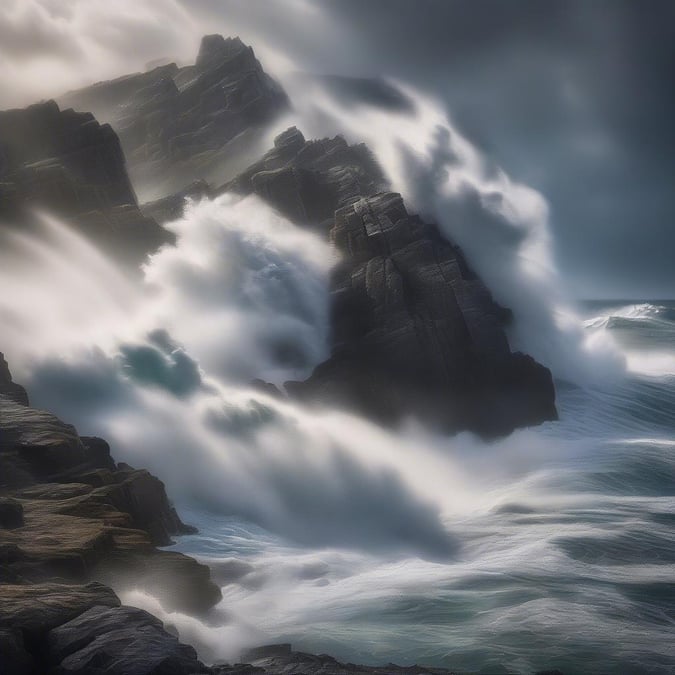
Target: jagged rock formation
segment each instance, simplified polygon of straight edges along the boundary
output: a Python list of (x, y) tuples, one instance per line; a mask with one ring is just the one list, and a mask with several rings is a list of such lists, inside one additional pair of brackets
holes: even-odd
[(103, 581), (118, 590), (134, 587), (145, 588), (161, 599), (166, 606), (188, 611), (204, 611), (220, 599), (220, 589), (211, 582), (208, 568), (180, 553), (156, 550), (156, 546), (170, 544), (172, 535), (193, 531), (183, 524), (167, 498), (163, 483), (147, 472), (114, 462), (107, 443), (100, 438), (80, 437), (74, 428), (50, 414), (21, 404), (4, 395), (0, 395), (0, 503), (3, 514), (0, 530), (0, 583), (42, 583), (57, 580), (72, 582)]
[[(294, 651), (289, 643), (265, 646), (245, 651), (241, 658), (244, 663), (228, 666), (214, 666), (211, 672), (215, 675), (279, 675), (283, 674), (304, 675), (453, 675), (453, 671), (447, 669), (416, 665), (402, 666), (390, 663), (384, 666), (366, 666), (340, 662), (327, 654), (317, 655)], [(533, 675), (564, 675), (559, 670), (546, 670)]]
[(188, 612), (204, 612), (221, 599), (220, 589), (211, 581), (209, 569), (183, 554), (156, 549), (171, 542), (172, 535), (195, 531), (183, 524), (168, 500), (163, 483), (146, 471), (113, 462), (108, 444), (101, 438), (79, 436), (74, 428), (50, 414), (29, 407), (24, 389), (13, 383), (5, 360), (0, 354), (0, 670), (8, 675), (74, 674), (107, 673), (114, 675), (176, 673), (209, 673), (192, 647), (180, 644), (155, 617), (135, 608), (122, 607), (113, 589), (143, 588), (159, 598), (166, 608)]
[(0, 226), (29, 227), (30, 218), (26, 218), (31, 208), (38, 207), (60, 217), (120, 259), (137, 265), (146, 254), (164, 243), (173, 241), (173, 236), (151, 219), (142, 215), (126, 171), (126, 164), (117, 136), (110, 126), (99, 124), (91, 113), (77, 113), (72, 110), (61, 110), (53, 100), (24, 108), (0, 112)]
[(291, 644), (265, 645), (245, 651), (241, 656), (243, 663), (232, 666), (213, 666), (213, 675), (275, 675), (279, 673), (291, 673), (298, 675), (452, 675), (452, 671), (442, 668), (433, 668), (415, 665), (406, 667), (390, 664), (380, 667), (365, 666), (342, 663), (327, 654), (317, 655), (294, 651)]
[(212, 195), (212, 188), (205, 180), (198, 180), (191, 183), (180, 190), (167, 196), (141, 205), (141, 210), (145, 215), (154, 219), (159, 223), (163, 223), (182, 218), (187, 200), (199, 201), (203, 198), (210, 198)]
[(78, 585), (45, 583), (41, 584), (14, 584), (0, 585), (0, 659), (3, 675), (37, 675), (48, 672), (63, 675), (91, 675), (96, 672), (111, 675), (143, 675), (205, 673), (210, 671), (198, 660), (194, 648), (179, 643), (177, 638), (165, 630), (160, 620), (140, 609), (121, 606), (118, 598), (109, 588), (97, 583)]
[(308, 402), (353, 407), (386, 424), (411, 415), (448, 430), (468, 429), (489, 436), (507, 433), (517, 427), (533, 425), (556, 418), (555, 397), (550, 371), (526, 355), (511, 352), (503, 327), (511, 314), (496, 304), (485, 286), (470, 269), (459, 249), (443, 237), (436, 226), (425, 224), (419, 217), (408, 214), (400, 195), (385, 191), (387, 182), (365, 146), (349, 146), (342, 137), (307, 142), (295, 127), (277, 137), (273, 150), (220, 190), (257, 194), (295, 222), (328, 234), (341, 256), (331, 279), (331, 357), (317, 367), (307, 382), (286, 384), (287, 392)]
[(260, 129), (288, 106), (287, 98), (281, 87), (264, 72), (252, 49), (237, 37), (224, 39), (220, 34), (203, 37), (195, 65), (180, 68), (174, 63), (68, 93), (60, 99), (60, 103), (76, 109), (92, 111), (98, 119), (109, 122), (119, 135), (128, 162), (134, 185), (150, 198), (166, 195), (199, 178), (211, 181), (223, 180), (223, 169), (240, 153), (244, 164), (251, 160), (251, 146)]
[(25, 388), (18, 384), (13, 382), (7, 361), (6, 361), (2, 352), (0, 352), (0, 395), (8, 398), (22, 405), (29, 405), (28, 397)]
[(335, 210), (364, 195), (373, 194), (386, 187), (386, 181), (372, 154), (364, 144), (350, 146), (341, 136), (330, 139), (306, 141), (302, 133), (294, 126), (276, 137), (273, 149), (231, 181), (216, 190), (216, 194), (229, 191), (245, 194), (254, 193), (270, 203), (294, 223), (314, 228), (327, 233), (332, 225)]

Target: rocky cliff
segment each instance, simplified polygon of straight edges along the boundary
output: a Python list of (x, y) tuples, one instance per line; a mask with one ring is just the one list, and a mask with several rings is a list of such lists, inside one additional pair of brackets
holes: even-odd
[(173, 241), (173, 237), (153, 220), (141, 214), (126, 169), (126, 162), (117, 136), (109, 125), (99, 123), (91, 113), (77, 113), (70, 109), (61, 110), (53, 100), (24, 108), (0, 112), (0, 227), (29, 227), (32, 222), (31, 209), (39, 208), (62, 218), (117, 258), (138, 265), (148, 253), (164, 243)]
[(372, 156), (364, 145), (349, 146), (342, 137), (308, 142), (295, 127), (277, 137), (273, 150), (219, 190), (259, 195), (294, 222), (328, 235), (342, 258), (331, 275), (331, 357), (317, 367), (308, 381), (287, 383), (287, 392), (308, 402), (352, 407), (386, 424), (413, 415), (445, 430), (469, 429), (489, 437), (556, 418), (555, 395), (550, 371), (527, 356), (510, 350), (504, 327), (511, 313), (495, 304), (487, 288), (470, 268), (460, 250), (442, 235), (437, 227), (409, 214), (400, 195), (387, 191), (386, 181)]
[[(115, 593), (139, 587), (155, 595), (169, 609), (195, 613), (206, 611), (221, 599), (220, 589), (210, 580), (209, 569), (183, 554), (156, 549), (171, 542), (171, 536), (193, 531), (184, 525), (169, 502), (162, 482), (147, 472), (113, 462), (108, 444), (100, 438), (80, 437), (74, 428), (48, 413), (29, 407), (24, 389), (13, 383), (5, 360), (0, 360), (0, 656), (3, 673), (43, 673), (60, 664), (62, 673), (93, 673), (92, 667), (101, 665), (102, 651), (115, 656), (114, 647), (124, 647), (124, 658), (135, 660), (143, 653), (146, 661), (189, 661), (192, 668), (177, 672), (201, 672), (193, 649), (179, 645), (177, 640), (165, 632), (157, 620), (144, 613), (110, 614), (120, 604)], [(66, 623), (81, 615), (77, 627)], [(167, 670), (150, 670), (141, 672), (175, 672)], [(96, 649), (88, 645), (98, 640)]]
[(224, 38), (218, 34), (203, 37), (195, 64), (180, 68), (174, 63), (68, 93), (59, 100), (63, 105), (93, 112), (98, 119), (109, 122), (118, 134), (129, 164), (133, 184), (146, 195), (159, 197), (176, 190), (195, 179), (222, 180), (225, 169), (238, 156), (250, 156), (253, 144), (264, 125), (288, 107), (288, 100), (280, 86), (265, 73), (253, 50), (238, 38)]

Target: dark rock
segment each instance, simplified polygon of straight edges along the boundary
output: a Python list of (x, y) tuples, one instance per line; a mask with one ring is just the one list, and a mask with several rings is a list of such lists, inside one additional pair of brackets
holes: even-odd
[(221, 589), (211, 581), (211, 575), (208, 567), (181, 553), (170, 551), (157, 551), (147, 547), (144, 551), (138, 539), (133, 536), (133, 529), (126, 532), (115, 532), (117, 546), (99, 564), (95, 571), (96, 578), (110, 585), (120, 592), (140, 588), (146, 590), (160, 601), (167, 610), (196, 614), (204, 614), (222, 599)]
[(36, 672), (35, 661), (25, 647), (22, 631), (17, 628), (5, 628), (0, 630), (0, 663), (2, 675), (32, 675)]
[(383, 191), (387, 182), (366, 146), (349, 146), (341, 137), (308, 142), (294, 126), (278, 136), (271, 151), (220, 190), (259, 195), (293, 221), (329, 235), (342, 259), (331, 276), (331, 358), (318, 366), (307, 382), (284, 384), (289, 395), (323, 405), (338, 405), (355, 409), (389, 425), (410, 414), (446, 430), (469, 429), (490, 437), (557, 417), (551, 372), (525, 355), (511, 353), (504, 330), (511, 313), (495, 303), (486, 287), (472, 272), (460, 250), (441, 235), (439, 229), (408, 213), (399, 194)]
[(203, 180), (197, 180), (180, 190), (168, 196), (142, 205), (141, 209), (145, 215), (154, 219), (159, 223), (163, 223), (178, 219), (183, 216), (185, 206), (188, 200), (198, 201), (203, 198), (211, 196), (211, 189), (208, 183)]
[(119, 135), (127, 159), (133, 183), (151, 197), (173, 193), (195, 178), (221, 182), (238, 156), (245, 163), (250, 161), (251, 142), (259, 133), (260, 129), (288, 107), (288, 100), (281, 87), (264, 72), (252, 49), (237, 38), (224, 38), (218, 34), (204, 37), (194, 66), (179, 68), (174, 64), (159, 67), (149, 72), (135, 74), (68, 93), (60, 99), (62, 104), (76, 109), (93, 111), (97, 118), (109, 122)]
[(308, 142), (297, 128), (291, 127), (276, 138), (273, 149), (230, 182), (217, 189), (216, 193), (232, 191), (244, 194), (256, 193), (296, 224), (310, 227), (326, 234), (331, 227), (335, 210), (366, 194), (372, 194), (386, 187), (386, 182), (381, 170), (365, 145), (349, 146), (341, 136)]
[(553, 385), (549, 371), (527, 356), (511, 353), (502, 325), (503, 309), (496, 305), (482, 282), (471, 272), (460, 250), (442, 237), (437, 228), (409, 215), (399, 194), (382, 193), (356, 201), (336, 211), (331, 237), (342, 258), (332, 277), (332, 357), (317, 368), (307, 382), (287, 384), (287, 391), (308, 401), (352, 406), (387, 424), (411, 414), (449, 430), (469, 429), (488, 436), (510, 432), (514, 428), (556, 418)]
[(57, 675), (90, 675), (94, 673), (102, 675), (191, 675), (199, 673), (208, 673), (206, 667), (198, 661), (195, 650), (191, 647), (179, 643), (177, 639), (159, 627), (151, 625), (141, 626), (121, 627), (98, 636), (86, 646), (65, 658), (53, 672)]
[(266, 645), (249, 649), (243, 652), (241, 656), (243, 661), (254, 661), (260, 659), (272, 657), (280, 657), (284, 658), (291, 655), (292, 647), (291, 643), (280, 643), (282, 644)]
[(334, 658), (325, 654), (319, 655), (293, 651), (290, 644), (279, 644), (260, 647), (248, 650), (242, 654), (242, 660), (247, 662), (231, 666), (219, 665), (212, 668), (213, 675), (247, 675), (257, 673), (268, 673), (274, 675), (285, 673), (297, 675), (452, 675), (452, 671), (442, 668), (434, 668), (414, 665), (402, 667), (395, 664), (389, 664), (385, 666), (362, 666), (349, 663), (341, 663)]
[(0, 529), (0, 581), (19, 581), (45, 582), (56, 578), (74, 581), (102, 580), (118, 588), (145, 588), (164, 601), (166, 606), (184, 611), (205, 612), (221, 599), (220, 589), (210, 580), (209, 568), (180, 553), (156, 550), (153, 546), (170, 544), (171, 536), (195, 531), (183, 524), (168, 499), (163, 482), (147, 472), (124, 465), (116, 466), (106, 441), (95, 437), (79, 437), (75, 429), (52, 415), (0, 396), (0, 487), (3, 493), (3, 522), (17, 525), (12, 529)]
[(194, 529), (184, 525), (171, 505), (167, 497), (164, 484), (157, 478), (144, 470), (135, 470), (131, 472), (120, 472), (115, 476), (116, 486), (109, 488), (105, 488), (100, 492), (106, 494), (112, 504), (131, 516), (133, 525), (139, 529), (145, 530), (150, 536), (153, 544), (161, 546), (171, 544), (171, 535), (193, 533)]
[(60, 663), (63, 659), (87, 646), (98, 636), (122, 628), (138, 628), (148, 626), (162, 627), (162, 622), (147, 612), (138, 608), (124, 607), (94, 606), (70, 621), (51, 630), (47, 637), (47, 643), (50, 661), (54, 663)]
[(115, 607), (120, 605), (119, 600), (112, 590), (98, 583), (90, 583), (83, 585), (73, 585), (50, 583), (42, 584), (0, 584), (0, 629), (20, 629), (27, 639), (36, 639), (44, 635), (50, 630), (73, 619), (92, 607), (97, 606)]
[(27, 228), (35, 225), (29, 211), (36, 206), (62, 218), (119, 259), (134, 264), (141, 262), (147, 253), (165, 243), (173, 241), (173, 237), (155, 222), (141, 214), (126, 169), (125, 159), (117, 136), (110, 125), (100, 125), (91, 113), (77, 113), (70, 109), (61, 111), (53, 100), (24, 108), (0, 112), (0, 216), (7, 226)]
[(91, 437), (81, 436), (81, 440), (85, 448), (87, 458), (94, 467), (115, 470), (115, 463), (111, 456), (109, 444), (103, 439), (96, 437)]
[(19, 502), (14, 499), (0, 497), (0, 527), (7, 529), (13, 529), (22, 526), (24, 521), (23, 516), (23, 508), (20, 502)]
[(13, 382), (9, 367), (2, 353), (0, 351), (0, 395), (10, 399), (22, 405), (29, 405), (28, 397), (24, 388), (20, 385)]

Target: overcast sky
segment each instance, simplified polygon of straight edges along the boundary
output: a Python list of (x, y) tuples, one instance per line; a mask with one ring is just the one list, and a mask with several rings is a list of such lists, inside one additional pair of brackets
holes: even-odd
[(653, 0), (271, 0), (2, 0), (0, 7), (0, 107), (21, 105), (94, 81), (144, 68), (147, 62), (162, 56), (192, 62), (202, 33), (238, 34), (253, 45), (267, 70), (298, 69), (321, 73), (364, 76), (385, 75), (404, 80), (444, 100), (454, 121), (469, 138), (514, 177), (539, 189), (549, 200), (559, 265), (579, 296), (675, 297), (675, 159), (675, 1)]

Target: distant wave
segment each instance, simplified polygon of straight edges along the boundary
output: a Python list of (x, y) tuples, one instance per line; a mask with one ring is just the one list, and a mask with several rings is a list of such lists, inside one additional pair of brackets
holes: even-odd
[(659, 324), (675, 324), (675, 306), (647, 303), (640, 303), (608, 308), (603, 314), (594, 316), (584, 321), (584, 327), (589, 328), (627, 328), (637, 323), (658, 325)]

